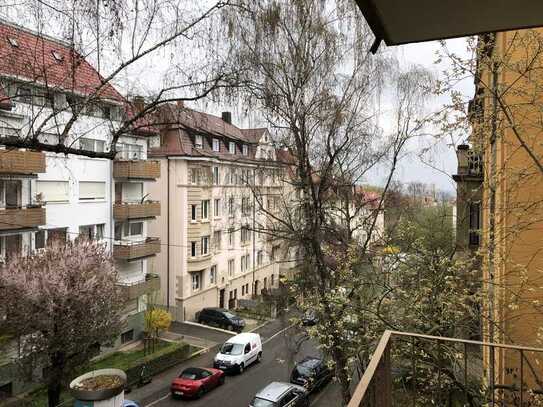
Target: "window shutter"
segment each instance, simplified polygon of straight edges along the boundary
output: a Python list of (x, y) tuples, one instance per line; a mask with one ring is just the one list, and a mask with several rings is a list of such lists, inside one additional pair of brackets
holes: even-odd
[(81, 181), (79, 184), (79, 199), (84, 200), (105, 199), (105, 182), (94, 182)]
[(42, 194), (45, 202), (60, 202), (69, 201), (68, 186), (68, 181), (36, 181), (37, 189), (37, 193)]

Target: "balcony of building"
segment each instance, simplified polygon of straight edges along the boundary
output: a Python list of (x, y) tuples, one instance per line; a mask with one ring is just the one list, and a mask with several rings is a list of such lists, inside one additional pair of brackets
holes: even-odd
[(113, 177), (121, 179), (131, 179), (154, 180), (160, 177), (160, 161), (140, 159), (135, 160), (115, 160), (113, 163)]
[(128, 300), (132, 300), (137, 298), (142, 295), (154, 292), (160, 290), (160, 280), (159, 276), (155, 274), (147, 273), (143, 279), (138, 281), (121, 281), (116, 284), (121, 287), (124, 297)]
[(136, 219), (151, 218), (160, 216), (161, 210), (161, 204), (157, 201), (146, 200), (142, 202), (116, 202), (113, 206), (113, 216), (116, 221), (120, 221), (130, 219)]
[(25, 150), (16, 150), (2, 149), (0, 156), (0, 176), (4, 174), (8, 174), (24, 176), (30, 176), (46, 172), (46, 165), (45, 154), (41, 152)]
[(477, 406), (488, 405), (518, 407), (531, 406), (533, 401), (543, 393), (538, 367), (543, 357), (543, 349), (424, 335), (403, 332), (385, 331), (367, 365), (358, 367), (363, 374), (354, 389), (348, 407), (381, 407), (404, 406)]
[(0, 208), (0, 230), (9, 230), (33, 228), (46, 224), (46, 215), (45, 208), (40, 206), (29, 206), (16, 208), (11, 207), (4, 208)]
[(114, 244), (113, 253), (114, 258), (120, 260), (131, 260), (140, 259), (153, 256), (159, 253), (161, 249), (160, 238), (148, 237), (145, 239), (136, 241), (122, 240), (116, 240)]

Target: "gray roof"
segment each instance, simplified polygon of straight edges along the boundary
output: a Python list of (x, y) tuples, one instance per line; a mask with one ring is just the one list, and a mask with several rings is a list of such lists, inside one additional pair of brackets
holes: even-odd
[(272, 401), (277, 401), (286, 391), (290, 389), (293, 385), (289, 383), (279, 382), (272, 382), (263, 389), (256, 394), (256, 397), (267, 400)]

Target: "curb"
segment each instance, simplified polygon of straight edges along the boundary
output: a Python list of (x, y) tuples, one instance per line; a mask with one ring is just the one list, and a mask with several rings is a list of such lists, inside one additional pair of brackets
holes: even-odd
[(190, 321), (183, 321), (182, 323), (205, 328), (217, 331), (224, 333), (226, 333), (233, 336), (237, 335), (237, 333), (220, 328), (210, 326)]
[(267, 321), (263, 323), (248, 331), (249, 332), (255, 332), (255, 331), (260, 329), (264, 327), (273, 321), (274, 320), (267, 320)]

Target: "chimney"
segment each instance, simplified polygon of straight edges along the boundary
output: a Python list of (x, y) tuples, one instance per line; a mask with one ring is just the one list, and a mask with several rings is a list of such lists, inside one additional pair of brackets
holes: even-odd
[(222, 120), (230, 124), (232, 124), (232, 117), (231, 112), (222, 112)]
[(135, 96), (132, 101), (134, 106), (137, 111), (137, 112), (141, 112), (144, 108), (145, 106), (145, 101), (143, 96)]
[(178, 108), (182, 108), (186, 107), (184, 105), (184, 101), (182, 100), (177, 100), (176, 103)]
[(469, 146), (465, 144), (457, 145), (458, 174), (460, 175), (467, 174), (469, 171), (469, 165), (468, 156)]

